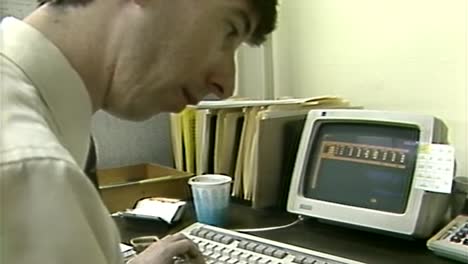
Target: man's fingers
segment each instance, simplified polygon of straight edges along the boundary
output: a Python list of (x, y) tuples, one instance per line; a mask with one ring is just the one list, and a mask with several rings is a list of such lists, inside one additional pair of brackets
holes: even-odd
[[(203, 260), (203, 257), (197, 246), (189, 239), (184, 236), (185, 237), (181, 239), (179, 236), (177, 240), (170, 242), (172, 243), (168, 245), (168, 250), (170, 250), (172, 255), (177, 256), (187, 256), (192, 260), (199, 260), (197, 259)], [(204, 263), (205, 262), (198, 262), (200, 263)]]
[(181, 233), (177, 233), (179, 234), (169, 235), (166, 236), (161, 240), (166, 241), (176, 241), (185, 239), (189, 239), (183, 234)]
[(161, 240), (151, 245), (134, 259), (134, 262), (140, 264), (140, 263), (169, 264), (174, 262), (174, 257), (184, 257), (188, 258), (189, 263), (194, 264), (205, 264), (204, 259), (196, 244), (189, 239), (185, 236), (181, 234), (176, 235), (168, 236)]

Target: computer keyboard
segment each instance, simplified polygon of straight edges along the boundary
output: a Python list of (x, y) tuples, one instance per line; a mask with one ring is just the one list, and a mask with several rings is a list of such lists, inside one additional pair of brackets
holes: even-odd
[(225, 229), (202, 224), (200, 223), (195, 223), (179, 232), (184, 234), (195, 242), (205, 257), (207, 264), (213, 263), (220, 264), (318, 264), (355, 264), (364, 263), (356, 261), (307, 249), (254, 236)]

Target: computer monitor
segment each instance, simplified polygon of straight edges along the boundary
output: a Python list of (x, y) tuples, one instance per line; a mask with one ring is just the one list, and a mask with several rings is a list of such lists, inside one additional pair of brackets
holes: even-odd
[(307, 117), (301, 138), (290, 186), (287, 209), (290, 212), (356, 227), (407, 237), (427, 238), (441, 222), (448, 206), (449, 196), (446, 194), (436, 193), (414, 188), (413, 183), (419, 145), (427, 143), (447, 144), (447, 128), (442, 121), (432, 116), (395, 112), (350, 109), (332, 110), (311, 110)]

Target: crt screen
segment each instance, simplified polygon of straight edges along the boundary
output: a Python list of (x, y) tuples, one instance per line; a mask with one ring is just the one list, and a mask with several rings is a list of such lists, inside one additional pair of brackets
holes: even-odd
[(419, 130), (414, 127), (405, 127), (392, 125), (348, 123), (344, 122), (322, 122), (317, 125), (318, 130), (314, 132), (314, 136), (310, 151), (310, 156), (305, 174), (304, 195), (306, 197), (335, 203), (396, 213), (403, 213), (406, 207), (415, 167), (419, 135)]

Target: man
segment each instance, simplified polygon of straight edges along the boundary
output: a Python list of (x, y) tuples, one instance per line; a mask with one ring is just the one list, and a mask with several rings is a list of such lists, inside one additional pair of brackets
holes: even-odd
[[(234, 52), (242, 42), (258, 44), (273, 30), (276, 17), (276, 0), (42, 0), (42, 6), (22, 21), (11, 18), (3, 19), (0, 28), (0, 124), (1, 130), (0, 155), (0, 263), (45, 263), (49, 264), (90, 263), (121, 263), (118, 232), (92, 183), (82, 172), (88, 150), (91, 114), (100, 109), (129, 120), (143, 120), (161, 112), (178, 112), (187, 104), (195, 104), (210, 92), (224, 98), (232, 94), (234, 86)], [(192, 263), (204, 263), (197, 247), (182, 235), (174, 235), (154, 244), (136, 258), (132, 263), (164, 264), (173, 262), (173, 257), (183, 255), (190, 257)]]

